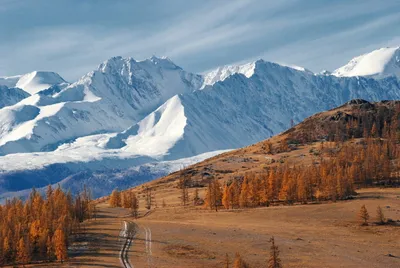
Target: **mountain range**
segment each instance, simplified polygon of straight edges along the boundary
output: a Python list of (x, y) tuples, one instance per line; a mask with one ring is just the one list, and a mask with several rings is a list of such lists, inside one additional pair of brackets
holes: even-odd
[(348, 64), (332, 72), (314, 73), (302, 67), (282, 65), (262, 60), (235, 66), (224, 66), (203, 75), (187, 72), (168, 59), (154, 57), (139, 62), (131, 58), (114, 57), (100, 64), (98, 68), (72, 83), (67, 82), (58, 74), (51, 72), (34, 72), (24, 75), (9, 77), (0, 77), (0, 198), (25, 194), (27, 189), (59, 183), (75, 192), (80, 190), (83, 184), (88, 184), (96, 197), (107, 194), (115, 187), (125, 188), (166, 174), (224, 151), (249, 145), (281, 132), (312, 114), (333, 108), (355, 98), (376, 101), (390, 99), (400, 99), (400, 47), (379, 49), (352, 59)]

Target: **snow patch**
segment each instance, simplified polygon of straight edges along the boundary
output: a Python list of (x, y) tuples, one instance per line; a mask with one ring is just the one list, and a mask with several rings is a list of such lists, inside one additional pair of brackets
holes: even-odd
[(400, 77), (400, 47), (388, 47), (384, 48), (381, 48), (354, 58), (350, 62), (344, 66), (334, 71), (333, 75), (340, 77), (363, 76), (372, 76), (376, 78), (381, 78), (389, 76), (395, 76)]

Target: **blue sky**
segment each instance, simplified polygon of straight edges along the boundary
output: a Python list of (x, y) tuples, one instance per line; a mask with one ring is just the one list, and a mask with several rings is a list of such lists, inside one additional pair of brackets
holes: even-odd
[(147, 58), (153, 55), (170, 57), (175, 63), (190, 71), (200, 73), (221, 65), (245, 62), (261, 58), (271, 61), (302, 66), (317, 72), (323, 69), (332, 70), (343, 65), (353, 57), (380, 47), (400, 45), (400, 0), (238, 0), (143, 0), (139, 1), (113, 0), (0, 0), (0, 76), (19, 74), (37, 70), (45, 70), (56, 71), (66, 79), (72, 81), (92, 70), (103, 61), (113, 56), (130, 56), (138, 60)]

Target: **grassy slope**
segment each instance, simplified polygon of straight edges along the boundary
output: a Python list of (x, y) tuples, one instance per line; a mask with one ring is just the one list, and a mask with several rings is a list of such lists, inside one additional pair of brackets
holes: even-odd
[[(265, 141), (240, 149), (219, 155), (167, 176), (131, 189), (138, 193), (143, 214), (145, 187), (150, 187), (154, 190), (157, 207), (151, 214), (136, 221), (140, 229), (130, 254), (132, 263), (137, 267), (220, 267), (226, 253), (232, 258), (235, 252), (241, 252), (253, 267), (263, 267), (268, 256), (269, 239), (273, 234), (280, 249), (284, 267), (398, 267), (400, 263), (400, 230), (398, 226), (381, 226), (373, 224), (367, 227), (359, 227), (356, 216), (362, 204), (366, 205), (373, 219), (377, 205), (382, 206), (386, 216), (395, 220), (400, 220), (400, 189), (364, 189), (358, 191), (360, 195), (354, 200), (314, 205), (283, 206), (229, 211), (223, 210), (217, 213), (195, 207), (181, 208), (179, 198), (180, 192), (177, 186), (177, 180), (186, 174), (190, 174), (192, 179), (201, 183), (205, 174), (211, 174), (223, 180), (250, 172), (260, 172), (281, 162), (292, 164), (311, 164), (321, 158), (313, 152), (319, 150), (323, 139), (326, 135), (326, 124), (332, 125), (357, 112), (362, 104), (354, 104), (340, 107), (311, 117), (292, 129), (270, 139), (275, 151), (279, 150), (280, 145), (283, 140), (313, 135), (313, 141), (305, 143), (288, 152), (266, 154)], [(97, 249), (96, 253), (85, 253), (73, 259), (72, 263), (86, 262), (87, 267), (101, 263), (108, 267), (118, 267), (118, 246), (115, 246), (123, 217), (123, 210), (109, 208), (106, 203), (100, 203), (102, 218), (97, 222), (88, 223), (92, 246)], [(146, 252), (145, 241), (145, 229), (151, 229), (153, 242), (151, 258)], [(393, 103), (379, 103), (365, 111), (373, 113), (380, 107), (393, 106)], [(329, 156), (329, 143), (324, 142), (325, 149), (320, 153), (325, 157)], [(204, 188), (200, 188), (200, 196), (204, 196)], [(192, 197), (195, 188), (191, 188), (189, 192)], [(163, 199), (167, 207), (161, 206)], [(396, 257), (388, 257), (389, 253)]]

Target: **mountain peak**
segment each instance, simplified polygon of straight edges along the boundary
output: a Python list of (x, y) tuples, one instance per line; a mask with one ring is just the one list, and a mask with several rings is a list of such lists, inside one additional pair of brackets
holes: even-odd
[(257, 63), (262, 61), (263, 63), (263, 60), (258, 60), (258, 61), (246, 63), (247, 64), (237, 65), (227, 65), (223, 66), (211, 71), (204, 75), (204, 82), (202, 88), (213, 85), (217, 82), (223, 81), (230, 76), (236, 74), (242, 74), (248, 78), (249, 78), (254, 74), (255, 68)]
[(16, 85), (16, 87), (20, 88), (29, 93), (32, 95), (40, 91), (48, 88), (56, 84), (66, 83), (66, 81), (58, 74), (54, 72), (42, 71), (33, 71), (33, 72), (23, 75), (18, 81)]
[(166, 56), (163, 56), (159, 57), (155, 55), (153, 55), (150, 59), (150, 60), (155, 62), (160, 61), (165, 61), (172, 62), (170, 58)]
[(58, 74), (54, 72), (44, 71), (34, 71), (23, 75), (19, 75), (10, 77), (0, 77), (0, 85), (4, 85), (8, 87), (17, 87), (23, 90), (32, 95), (38, 92), (57, 84), (66, 83), (66, 81)]
[(266, 69), (270, 67), (275, 68), (281, 67), (284, 68), (288, 68), (296, 71), (305, 72), (310, 74), (314, 73), (303, 67), (298, 66), (289, 64), (269, 62), (262, 59), (258, 59), (258, 60), (251, 62), (243, 64), (237, 65), (226, 65), (215, 69), (209, 72), (204, 75), (204, 83), (202, 87), (203, 89), (207, 86), (211, 86), (218, 82), (223, 81), (229, 77), (235, 74), (241, 74), (248, 78), (252, 77), (256, 73), (265, 73)]
[(168, 69), (182, 69), (174, 63), (169, 58), (164, 56), (162, 57), (158, 57), (153, 55), (153, 56), (147, 59), (138, 61), (131, 57), (125, 58), (121, 56), (116, 56), (109, 59), (103, 62), (97, 69), (102, 72), (107, 72), (111, 70), (121, 71), (123, 69), (127, 67), (131, 70), (133, 65), (138, 64), (142, 65), (147, 63), (161, 68)]
[(124, 58), (121, 56), (114, 56), (116, 57), (112, 57), (105, 61), (100, 64), (98, 68), (98, 71), (105, 73), (105, 72), (109, 72), (112, 70), (118, 70), (122, 69), (125, 64), (131, 62), (136, 62), (133, 58), (129, 57), (130, 58)]
[(366, 76), (376, 78), (382, 78), (390, 76), (395, 76), (400, 77), (400, 47), (384, 47), (362, 55), (356, 57), (349, 61), (349, 63), (333, 72), (333, 75), (340, 77), (362, 76)]
[(152, 62), (156, 65), (163, 68), (170, 69), (180, 69), (180, 67), (175, 64), (171, 59), (165, 56), (159, 57), (158, 57), (154, 55), (149, 59)]

